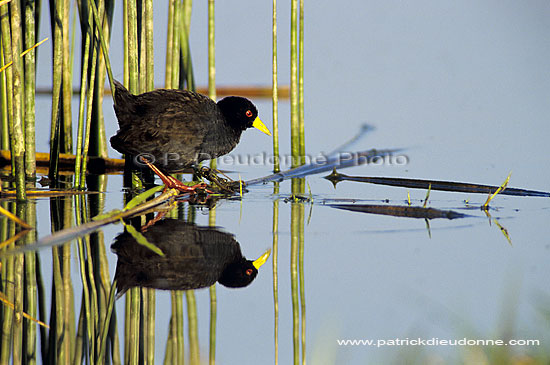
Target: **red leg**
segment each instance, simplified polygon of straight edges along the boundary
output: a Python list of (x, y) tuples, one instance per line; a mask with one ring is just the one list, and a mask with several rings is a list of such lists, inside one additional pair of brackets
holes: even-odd
[[(177, 179), (169, 175), (166, 175), (155, 166), (149, 162), (146, 158), (141, 157), (141, 161), (147, 165), (163, 182), (167, 188), (174, 188), (184, 193), (194, 193), (197, 188), (204, 189), (208, 186), (204, 183), (201, 183), (191, 186), (186, 185)], [(211, 193), (211, 191), (206, 190), (206, 192)]]

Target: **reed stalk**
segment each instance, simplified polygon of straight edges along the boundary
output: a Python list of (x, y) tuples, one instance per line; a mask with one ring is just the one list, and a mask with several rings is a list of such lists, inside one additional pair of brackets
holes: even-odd
[(130, 92), (135, 94), (139, 93), (139, 81), (138, 68), (139, 64), (137, 30), (137, 9), (135, 0), (127, 0), (127, 16), (128, 38), (128, 45), (127, 49), (128, 55), (128, 66), (129, 70), (128, 89)]
[(273, 282), (273, 291), (274, 313), (274, 363), (278, 365), (279, 343), (279, 338), (278, 334), (279, 330), (279, 309), (278, 286), (278, 244), (279, 234), (278, 230), (279, 222), (279, 200), (277, 197), (279, 193), (279, 182), (274, 182), (274, 193), (275, 199), (273, 202), (273, 219), (272, 230), (273, 234), (272, 245), (272, 260)]
[(182, 25), (182, 4), (179, 0), (174, 3), (174, 15), (173, 38), (172, 40), (173, 44), (172, 58), (171, 63), (172, 63), (171, 70), (171, 88), (177, 88), (179, 84), (179, 73), (180, 64), (179, 64), (181, 49), (180, 40), (180, 36)]
[(59, 154), (62, 148), (60, 138), (61, 138), (60, 123), (62, 116), (60, 112), (62, 105), (61, 95), (63, 64), (63, 37), (62, 24), (59, 20), (60, 14), (64, 14), (65, 1), (58, 1), (50, 0), (50, 17), (53, 39), (53, 64), (52, 99), (51, 121), (50, 132), (50, 157), (49, 176), (53, 187), (57, 187), (59, 175), (58, 170), (59, 158)]
[(291, 145), (292, 167), (296, 167), (300, 165), (300, 160), (299, 121), (298, 98), (298, 18), (298, 0), (291, 0), (291, 18), (290, 41), (290, 87), (291, 135)]
[(62, 153), (72, 153), (73, 144), (72, 139), (72, 115), (71, 111), (72, 93), (72, 71), (70, 56), (71, 55), (70, 42), (69, 22), (70, 18), (70, 0), (57, 0), (57, 2), (64, 2), (62, 12), (57, 15), (61, 15), (59, 20), (62, 25), (62, 84), (61, 88), (62, 92), (62, 116), (63, 125), (62, 132), (63, 142), (60, 151)]
[(172, 293), (173, 311), (172, 316), (174, 319), (175, 334), (175, 338), (174, 345), (175, 343), (174, 355), (176, 362), (173, 363), (183, 364), (185, 360), (184, 343), (184, 335), (183, 312), (183, 297), (181, 291), (173, 291)]
[[(33, 318), (38, 318), (37, 301), (36, 263), (36, 252), (27, 252), (25, 255), (25, 291), (26, 303), (25, 312)], [(36, 323), (27, 320), (25, 324), (26, 342), (24, 361), (24, 363), (31, 365), (36, 364), (36, 349), (37, 345), (36, 340)], [(25, 221), (35, 228), (37, 223), (36, 210), (36, 205), (32, 204), (27, 206), (25, 217)], [(25, 244), (29, 245), (36, 241), (37, 237), (37, 233), (36, 230), (28, 234), (25, 238)]]
[[(214, 365), (216, 361), (216, 341), (217, 319), (217, 300), (216, 285), (215, 283), (209, 288), (210, 302), (210, 317), (209, 340), (209, 364)], [(214, 227), (216, 226), (216, 208), (214, 207), (209, 210), (209, 226)]]
[[(92, 36), (90, 47), (91, 57), (89, 61), (87, 73), (89, 72), (87, 85), (86, 98), (86, 114), (84, 126), (81, 159), (80, 182), (78, 188), (84, 188), (87, 165), (87, 159), (89, 150), (91, 129), (94, 94), (96, 71), (99, 49), (95, 36)], [(95, 33), (97, 34), (97, 26), (93, 28), (91, 23), (88, 28), (90, 31), (96, 27)]]
[(304, 253), (305, 249), (304, 240), (304, 227), (305, 207), (303, 203), (299, 203), (299, 216), (298, 227), (299, 231), (298, 264), (299, 285), (300, 299), (301, 334), (301, 360), (302, 364), (306, 364), (306, 304), (305, 299), (306, 297), (305, 292), (304, 259)]
[(149, 91), (154, 89), (154, 38), (153, 7), (153, 0), (145, 0), (145, 17), (144, 24), (146, 39), (146, 56), (148, 61), (146, 65), (146, 86), (145, 90)]
[[(208, 95), (212, 100), (216, 101), (216, 84), (215, 79), (216, 75), (215, 58), (215, 0), (209, 0), (208, 3)], [(210, 168), (216, 169), (217, 165), (216, 159), (215, 158), (210, 161)]]
[[(64, 311), (63, 322), (63, 349), (68, 363), (73, 357), (74, 353), (74, 346), (73, 346), (75, 337), (74, 318), (74, 301), (72, 283), (70, 275), (71, 271), (71, 245), (64, 245), (61, 251), (63, 267), (62, 266), (63, 288), (63, 299), (64, 303), (63, 305), (66, 310)], [(70, 218), (70, 215), (66, 216)], [(70, 225), (66, 225), (67, 228)]]
[(210, 320), (209, 343), (209, 364), (214, 365), (216, 362), (216, 337), (217, 315), (217, 300), (216, 285), (214, 284), (209, 288), (210, 300)]
[(76, 154), (75, 165), (75, 187), (79, 187), (83, 186), (83, 182), (81, 182), (82, 172), (82, 153), (84, 137), (85, 119), (85, 100), (88, 76), (89, 56), (90, 55), (91, 33), (88, 29), (91, 23), (91, 13), (81, 5), (80, 12), (79, 10), (81, 24), (82, 38), (84, 43), (82, 48), (81, 69), (80, 96), (78, 121)]
[(148, 308), (145, 312), (145, 322), (147, 325), (144, 335), (147, 340), (145, 348), (146, 358), (146, 364), (155, 364), (155, 320), (156, 298), (155, 289), (146, 288), (144, 294), (147, 299), (148, 303)]
[(139, 354), (140, 348), (139, 344), (140, 336), (140, 329), (141, 293), (139, 287), (135, 287), (128, 290), (126, 295), (130, 297), (130, 310), (129, 333), (129, 337), (125, 339), (128, 343), (128, 347), (129, 353), (124, 353), (128, 364), (139, 364)]
[(185, 89), (185, 83), (188, 90), (195, 91), (196, 89), (190, 49), (189, 42), (189, 38), (190, 24), (186, 23), (190, 20), (191, 8), (186, 5), (190, 2), (185, 2), (187, 3), (182, 5), (181, 10), (182, 14), (181, 19), (178, 24), (179, 28), (180, 50), (181, 48), (179, 63), (180, 61), (179, 80), (179, 89)]
[(299, 128), (299, 143), (300, 161), (300, 165), (305, 164), (305, 139), (304, 116), (304, 0), (299, 0), (299, 68), (298, 91)]
[(272, 21), (272, 108), (273, 130), (273, 152), (275, 160), (274, 165), (274, 173), (278, 173), (280, 170), (279, 137), (278, 122), (278, 69), (277, 52), (278, 48), (277, 43), (277, 0), (273, 0)]
[[(4, 364), (8, 364), (9, 362), (12, 339), (11, 332), (14, 319), (14, 313), (12, 309), (7, 306), (3, 306), (3, 315), (2, 332), (0, 348), (0, 363)], [(14, 299), (14, 273), (15, 257), (9, 257), (3, 261), (3, 268), (2, 266), (3, 273), (2, 277), (5, 281), (3, 292), (7, 300), (13, 303)], [(8, 236), (13, 236), (15, 233), (15, 224), (11, 221), (9, 224), (10, 229), (9, 230)]]
[(90, 140), (89, 154), (93, 156), (99, 156), (104, 158), (108, 157), (108, 149), (104, 121), (103, 111), (104, 89), (106, 74), (106, 60), (109, 58), (104, 56), (109, 51), (111, 31), (110, 26), (112, 20), (114, 5), (114, 1), (100, 1), (97, 10), (101, 24), (94, 23), (100, 32), (101, 48), (99, 55), (95, 83), (93, 100), (92, 121)]
[(292, 300), (292, 319), (293, 329), (292, 333), (293, 345), (293, 360), (294, 364), (299, 364), (300, 358), (300, 323), (299, 316), (300, 312), (299, 301), (298, 264), (299, 231), (300, 208), (298, 202), (293, 202), (291, 206), (291, 232), (290, 265), (291, 292)]
[(166, 56), (165, 65), (165, 88), (172, 89), (172, 64), (173, 52), (175, 51), (174, 44), (175, 12), (176, 4), (176, 0), (169, 0), (168, 11), (167, 34)]
[[(36, 173), (35, 122), (35, 99), (36, 77), (36, 51), (33, 47), (24, 58), (24, 68), (25, 86), (24, 88), (25, 106), (25, 167), (27, 176), (34, 177)], [(35, 45), (35, 30), (36, 26), (35, 22), (36, 16), (35, 5), (35, 1), (25, 1), (25, 7), (24, 11), (25, 17), (25, 23), (24, 27), (25, 35), (25, 49), (29, 49)]]
[[(12, 330), (12, 341), (13, 363), (16, 364), (22, 363), (23, 347), (23, 318), (22, 314), (23, 310), (23, 291), (24, 282), (23, 284), (24, 277), (23, 273), (24, 265), (24, 254), (15, 255), (14, 262), (14, 301), (13, 299), (14, 307), (13, 311), (14, 313), (14, 320)], [(17, 207), (18, 211), (21, 207)]]
[(52, 299), (51, 321), (50, 328), (54, 330), (50, 334), (50, 348), (59, 349), (59, 351), (55, 351), (51, 350), (49, 353), (52, 363), (65, 363), (69, 361), (65, 350), (64, 341), (69, 341), (68, 336), (64, 336), (63, 321), (65, 310), (68, 310), (64, 306), (64, 298), (60, 257), (60, 251), (58, 247), (53, 247), (52, 250), (53, 265), (52, 263), (53, 273), (53, 285), (54, 299)]
[[(2, 42), (5, 62), (8, 63), (13, 61), (12, 66), (5, 69), (6, 77), (8, 115), (8, 128), (10, 139), (12, 158), (12, 172), (15, 176), (16, 196), (18, 200), (26, 200), (25, 175), (25, 144), (23, 120), (23, 86), (22, 82), (24, 78), (21, 58), (19, 56), (21, 52), (21, 11), (19, 1), (13, 1), (8, 5), (4, 5), (0, 7)], [(8, 6), (11, 8), (8, 16)]]
[[(6, 72), (0, 72), (0, 124), (1, 128), (0, 133), (0, 149), (6, 150), (10, 149), (9, 133), (8, 118), (8, 102), (7, 97), (8, 90), (6, 84)], [(3, 65), (5, 64), (2, 38), (0, 35), (0, 64)], [(1, 31), (1, 24), (0, 29)], [(0, 11), (1, 14), (1, 8)]]
[(84, 346), (85, 340), (84, 342), (85, 334), (85, 308), (84, 295), (81, 295), (81, 299), (80, 312), (78, 319), (78, 325), (76, 333), (75, 344), (75, 349), (73, 357), (73, 364), (81, 363), (84, 356)]
[(215, 79), (216, 75), (215, 60), (215, 0), (209, 0), (208, 3), (208, 95), (212, 100), (216, 101), (216, 84)]
[(197, 311), (195, 294), (194, 290), (186, 290), (185, 293), (187, 305), (188, 321), (189, 352), (189, 363), (193, 365), (198, 365), (200, 362), (200, 356), (198, 336), (198, 326)]

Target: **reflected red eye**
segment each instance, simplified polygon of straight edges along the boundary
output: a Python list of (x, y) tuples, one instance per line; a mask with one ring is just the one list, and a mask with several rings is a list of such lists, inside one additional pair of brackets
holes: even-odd
[(247, 118), (248, 116), (249, 118), (253, 116), (253, 114), (251, 110), (247, 110), (245, 114), (246, 114)]
[(253, 270), (249, 268), (250, 269), (247, 269), (245, 273), (247, 273), (245, 274), (249, 276), (252, 275), (253, 271)]

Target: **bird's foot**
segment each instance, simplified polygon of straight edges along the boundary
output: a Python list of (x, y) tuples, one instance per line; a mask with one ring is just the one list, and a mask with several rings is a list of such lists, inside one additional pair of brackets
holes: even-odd
[(142, 162), (146, 164), (162, 181), (167, 189), (173, 188), (178, 190), (183, 193), (201, 193), (199, 192), (214, 193), (207, 189), (207, 185), (205, 183), (201, 183), (190, 186), (171, 176), (165, 174), (161, 171), (154, 165), (145, 158), (141, 157)]
[(203, 166), (195, 170), (197, 175), (210, 181), (220, 189), (222, 193), (234, 193), (239, 191), (245, 185), (241, 180), (235, 181), (231, 179), (227, 176), (224, 173), (225, 178), (221, 177), (217, 174), (223, 174), (223, 173), (218, 170), (214, 169), (210, 169), (209, 167)]

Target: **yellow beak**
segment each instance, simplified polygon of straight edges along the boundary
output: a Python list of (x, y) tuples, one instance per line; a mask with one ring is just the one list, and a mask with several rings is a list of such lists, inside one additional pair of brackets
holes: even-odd
[(260, 117), (256, 117), (256, 118), (253, 122), (252, 126), (257, 129), (266, 134), (270, 136), (272, 135), (268, 128), (265, 125), (259, 118)]
[(270, 255), (271, 251), (271, 249), (268, 249), (264, 254), (254, 261), (253, 260), (253, 265), (257, 270), (266, 262)]

